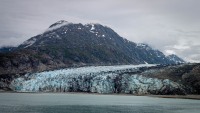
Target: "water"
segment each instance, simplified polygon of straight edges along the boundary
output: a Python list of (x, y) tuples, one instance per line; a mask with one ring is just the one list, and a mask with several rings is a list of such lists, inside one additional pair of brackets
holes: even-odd
[(200, 113), (200, 100), (178, 99), (156, 98), (152, 97), (142, 96), (118, 95), (105, 95), (83, 94), (74, 94), (52, 93), (34, 93), (36, 94), (30, 93), (0, 93), (0, 113)]

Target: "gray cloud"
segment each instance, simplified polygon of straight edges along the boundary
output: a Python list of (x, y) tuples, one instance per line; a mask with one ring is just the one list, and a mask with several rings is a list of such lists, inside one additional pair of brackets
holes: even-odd
[(54, 0), (36, 0), (32, 1), (26, 0), (0, 0), (0, 16), (1, 14), (0, 23), (0, 46), (11, 45), (16, 46), (33, 36), (43, 32), (53, 23), (59, 20), (63, 19), (71, 22), (80, 23), (100, 23), (108, 26), (112, 28), (120, 35), (134, 42), (142, 42), (150, 44), (151, 46), (164, 52), (165, 54), (174, 53), (189, 61), (200, 61), (200, 37), (200, 23), (199, 19), (200, 15), (198, 12), (200, 11), (200, 1), (196, 0), (122, 0)]

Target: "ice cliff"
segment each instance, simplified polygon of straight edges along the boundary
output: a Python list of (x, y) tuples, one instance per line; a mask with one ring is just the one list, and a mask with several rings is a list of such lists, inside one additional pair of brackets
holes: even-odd
[(184, 94), (184, 89), (182, 85), (176, 82), (174, 82), (168, 79), (161, 79), (142, 76), (139, 72), (141, 68), (147, 68), (156, 65), (146, 64), (140, 65), (132, 65), (110, 66), (99, 66), (95, 67), (95, 66), (75, 68), (57, 70), (53, 71), (49, 71), (38, 73), (27, 74), (23, 77), (17, 78), (12, 81), (10, 85), (10, 89), (20, 92), (80, 92), (103, 93), (115, 93), (138, 94)]

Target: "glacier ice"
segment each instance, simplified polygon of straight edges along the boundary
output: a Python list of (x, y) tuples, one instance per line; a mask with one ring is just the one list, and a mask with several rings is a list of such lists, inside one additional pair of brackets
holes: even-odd
[(166, 79), (163, 80), (161, 79), (146, 77), (139, 74), (134, 74), (139, 68), (144, 67), (150, 67), (156, 65), (148, 64), (143, 64), (139, 65), (132, 65), (110, 66), (93, 66), (76, 68), (60, 69), (61, 70), (48, 71), (37, 73), (27, 74), (23, 77), (17, 78), (12, 81), (10, 87), (12, 89), (19, 92), (81, 92), (104, 93), (118, 93), (139, 94), (159, 94), (163, 92), (168, 93), (172, 92), (176, 90), (182, 90), (182, 86), (179, 84), (170, 80)]

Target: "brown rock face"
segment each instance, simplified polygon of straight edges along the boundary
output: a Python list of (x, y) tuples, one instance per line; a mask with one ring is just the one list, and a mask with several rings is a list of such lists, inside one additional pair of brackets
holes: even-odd
[(187, 84), (193, 87), (195, 89), (194, 93), (195, 92), (199, 94), (200, 94), (200, 65), (196, 66), (188, 73), (183, 74), (182, 78), (186, 84)]

